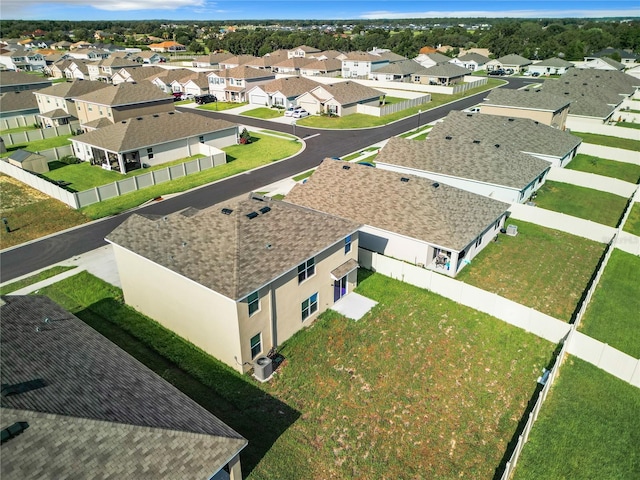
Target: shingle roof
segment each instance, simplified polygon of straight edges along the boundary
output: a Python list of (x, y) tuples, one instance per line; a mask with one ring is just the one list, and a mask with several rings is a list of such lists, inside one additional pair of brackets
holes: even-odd
[(44, 87), (51, 85), (51, 81), (47, 79), (22, 72), (12, 71), (0, 71), (0, 84), (4, 87), (11, 85), (31, 85), (38, 84)]
[(524, 153), (542, 155), (562, 158), (578, 146), (581, 142), (581, 138), (566, 132), (527, 118), (509, 118), (504, 116), (480, 114), (468, 114), (458, 111), (451, 111), (443, 121), (436, 124), (429, 134), (438, 137), (449, 135), (474, 140), (480, 140), (492, 145), (497, 144), (512, 148)]
[(281, 68), (296, 68), (294, 69), (306, 68), (306, 65), (317, 62), (314, 58), (304, 57), (300, 57), (284, 58), (276, 57), (271, 65), (271, 66)]
[(45, 386), (21, 393), (1, 397), (3, 427), (18, 421), (27, 421), (30, 425), (23, 433), (2, 445), (2, 479), (47, 478), (95, 478), (99, 471), (99, 478), (207, 478), (248, 444), (240, 435), (177, 389), (84, 323), (45, 296), (8, 296), (0, 309), (2, 316), (1, 376), (3, 384), (13, 385), (41, 379)]
[(250, 61), (254, 60), (258, 57), (251, 55), (236, 55), (238, 56), (233, 56), (226, 59), (217, 63), (224, 65), (233, 65), (240, 66), (245, 64)]
[(338, 82), (333, 84), (323, 85), (319, 87), (325, 89), (331, 96), (334, 99), (342, 105), (348, 105), (363, 101), (367, 101), (385, 94), (380, 91), (352, 81), (346, 81), (344, 82)]
[(311, 90), (319, 85), (319, 83), (305, 77), (297, 76), (292, 77), (284, 77), (273, 80), (260, 86), (264, 91), (271, 94), (279, 92), (288, 98), (295, 97)]
[(308, 70), (314, 70), (318, 71), (327, 72), (340, 71), (342, 66), (342, 61), (335, 59), (328, 59), (324, 60), (317, 60), (305, 65), (301, 69)]
[(59, 108), (57, 109), (52, 110), (39, 114), (39, 116), (52, 119), (67, 118), (72, 116), (63, 109)]
[(447, 62), (447, 63), (438, 64), (430, 67), (420, 69), (419, 71), (415, 72), (415, 75), (420, 76), (428, 76), (448, 78), (459, 77), (471, 74), (473, 72), (468, 69), (452, 63)]
[(14, 112), (22, 110), (29, 110), (38, 109), (37, 100), (32, 90), (30, 91), (26, 91), (8, 92), (0, 94), (0, 111), (4, 113)]
[[(295, 186), (286, 196), (285, 201), (344, 217), (360, 223), (459, 251), (474, 241), (486, 227), (497, 220), (508, 209), (508, 204), (442, 184), (435, 188), (431, 180), (410, 175), (406, 175), (371, 167), (329, 159), (325, 159), (305, 184)], [(410, 181), (402, 181), (403, 176)]]
[(626, 67), (621, 63), (609, 57), (604, 56), (599, 58), (601, 59), (600, 60), (604, 62), (618, 70), (622, 70)]
[(387, 73), (397, 75), (409, 75), (424, 69), (421, 65), (413, 60), (404, 60), (396, 62), (385, 65), (378, 69), (374, 70), (373, 74), (374, 73)]
[(72, 82), (62, 82), (40, 90), (36, 93), (40, 94), (63, 98), (68, 99), (72, 99), (83, 95), (92, 92), (107, 88), (111, 86), (103, 82), (96, 82), (85, 80), (75, 80)]
[(72, 140), (103, 148), (113, 152), (125, 152), (181, 139), (190, 138), (209, 133), (236, 127), (236, 124), (224, 120), (216, 119), (189, 112), (167, 112), (128, 119), (72, 138)]
[(346, 58), (343, 60), (354, 61), (366, 61), (374, 63), (387, 62), (389, 61), (384, 58), (380, 57), (379, 55), (375, 55), (367, 52), (359, 51), (354, 51), (346, 53)]
[(640, 59), (640, 55), (623, 49), (616, 49), (609, 47), (587, 56), (590, 57), (601, 57), (606, 56), (610, 57), (611, 55), (616, 53), (620, 55), (621, 59), (636, 59), (634, 60)]
[(503, 65), (511, 65), (524, 66), (532, 64), (531, 60), (516, 54), (510, 54), (498, 58), (496, 61)]
[(118, 70), (120, 71), (123, 70), (127, 72), (132, 80), (136, 82), (139, 82), (143, 80), (151, 80), (157, 76), (162, 75), (169, 70), (167, 70), (157, 66), (138, 66), (134, 67), (127, 67)]
[(268, 78), (275, 78), (275, 74), (269, 70), (255, 68), (245, 65), (241, 65), (236, 67), (211, 72), (207, 75), (215, 75), (222, 78), (236, 78), (245, 79)]
[(440, 63), (445, 63), (450, 62), (451, 58), (443, 54), (436, 52), (432, 53), (424, 54), (422, 55), (424, 56), (420, 58), (426, 57), (433, 61), (433, 62)]
[(166, 101), (171, 100), (167, 93), (164, 92), (149, 81), (143, 81), (138, 83), (130, 82), (124, 82), (117, 85), (110, 85), (102, 89), (76, 97), (76, 101), (82, 101), (90, 103), (115, 107), (141, 103)]
[(481, 65), (487, 63), (490, 59), (487, 57), (475, 52), (470, 52), (458, 57), (457, 56), (458, 60), (460, 60), (464, 62), (469, 62), (473, 61)]
[(540, 89), (511, 90), (502, 88), (498, 88), (492, 90), (485, 99), (482, 105), (510, 107), (556, 112), (566, 107), (571, 103), (569, 99)]
[[(262, 201), (251, 198), (243, 198), (228, 201), (200, 211), (189, 211), (188, 215), (177, 213), (153, 219), (134, 214), (106, 238), (108, 240), (188, 278), (231, 299), (239, 300), (356, 231), (360, 226), (352, 221), (277, 201)], [(162, 242), (155, 241), (160, 228), (162, 232)], [(250, 212), (258, 212), (255, 218), (246, 217)], [(223, 207), (232, 211), (227, 214), (223, 213)]]
[(274, 64), (282, 61), (282, 57), (274, 56), (276, 57), (268, 56), (261, 57), (257, 57), (243, 64), (255, 68), (263, 68), (261, 69), (270, 68)]
[(482, 139), (474, 139), (453, 133), (441, 132), (435, 134), (430, 133), (427, 140), (421, 141), (391, 137), (376, 158), (376, 162), (406, 167), (421, 171), (438, 173), (444, 175), (513, 188), (523, 189), (550, 167), (550, 163), (501, 144)]
[(47, 158), (43, 156), (23, 149), (19, 149), (12, 152), (7, 158), (16, 162), (21, 163), (28, 159), (32, 157), (39, 158)]
[(532, 66), (554, 67), (565, 68), (573, 67), (573, 63), (567, 61), (556, 57), (551, 57), (553, 58), (546, 59), (536, 63), (533, 63)]

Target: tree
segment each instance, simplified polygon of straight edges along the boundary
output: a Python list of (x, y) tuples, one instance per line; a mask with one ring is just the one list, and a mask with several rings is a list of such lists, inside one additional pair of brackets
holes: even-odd
[(204, 51), (204, 46), (203, 44), (196, 41), (194, 41), (190, 43), (188, 47), (189, 51), (193, 52), (194, 53), (203, 53)]

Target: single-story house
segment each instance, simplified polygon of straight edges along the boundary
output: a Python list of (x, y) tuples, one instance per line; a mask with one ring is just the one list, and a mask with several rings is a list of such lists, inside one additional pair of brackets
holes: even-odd
[(516, 73), (523, 73), (528, 66), (532, 64), (532, 61), (517, 54), (509, 54), (490, 61), (486, 63), (486, 67), (487, 71), (512, 69)]
[(490, 59), (487, 57), (480, 54), (471, 52), (457, 57), (450, 60), (450, 63), (452, 63), (469, 70), (474, 71), (484, 70), (486, 65)]
[(232, 56), (218, 62), (218, 67), (221, 69), (228, 69), (238, 67), (246, 64), (258, 58), (258, 57), (251, 55), (235, 55), (237, 56)]
[(92, 62), (107, 58), (111, 56), (111, 52), (105, 50), (97, 49), (92, 47), (88, 48), (74, 49), (69, 51), (69, 56), (74, 59), (79, 60), (91, 61)]
[(182, 85), (190, 79), (198, 77), (199, 73), (193, 70), (185, 68), (169, 69), (165, 69), (159, 67), (158, 72), (150, 77), (147, 77), (148, 80), (165, 93), (182, 92)]
[(134, 214), (105, 238), (113, 247), (126, 303), (240, 372), (249, 371), (255, 361), (311, 323), (323, 312), (352, 290), (357, 282), (358, 223), (310, 209), (252, 194), (247, 198), (238, 198), (201, 210), (191, 208), (162, 217)]
[(9, 91), (5, 93), (0, 93), (0, 118), (5, 118), (37, 114), (39, 113), (38, 103), (32, 91)]
[(45, 156), (22, 149), (19, 149), (12, 152), (6, 159), (10, 164), (22, 169), (25, 170), (37, 173), (45, 173), (49, 171), (48, 160)]
[(458, 137), (462, 137), (471, 140), (480, 140), (492, 145), (498, 144), (547, 161), (553, 166), (565, 167), (575, 156), (582, 139), (570, 133), (527, 118), (507, 117), (480, 113), (470, 114), (458, 111), (451, 111), (442, 121), (435, 124), (429, 135), (433, 135), (437, 138), (448, 135), (451, 131)]
[(447, 62), (447, 63), (440, 64), (427, 68), (420, 69), (412, 75), (412, 82), (415, 83), (431, 85), (448, 86), (463, 83), (466, 76), (472, 74), (471, 70), (467, 69), (455, 64)]
[(330, 58), (326, 59), (318, 59), (301, 67), (300, 70), (300, 74), (306, 76), (318, 76), (337, 77), (341, 75), (342, 67), (342, 61), (334, 58)]
[(407, 175), (368, 166), (329, 159), (325, 159), (305, 183), (296, 185), (286, 196), (285, 201), (349, 219), (362, 225), (359, 234), (359, 246), (364, 249), (436, 270), (453, 277), (488, 244), (493, 240), (503, 225), (509, 204), (413, 175)]
[(420, 64), (424, 68), (428, 68), (440, 64), (448, 63), (452, 59), (447, 56), (437, 52), (432, 52), (434, 53), (420, 54), (412, 60)]
[(357, 112), (358, 105), (366, 105), (378, 107), (381, 103), (385, 95), (382, 91), (377, 90), (352, 81), (345, 81), (326, 85), (319, 85), (310, 91), (303, 94), (296, 99), (297, 104), (312, 114), (326, 113), (331, 115), (344, 116)]
[(640, 54), (635, 53), (629, 49), (616, 49), (609, 47), (589, 55), (585, 56), (584, 59), (586, 61), (594, 60), (599, 58), (606, 57), (612, 58), (614, 54), (620, 56), (620, 62), (626, 66), (631, 66), (636, 63), (640, 63)]
[(312, 90), (318, 86), (318, 82), (312, 80), (304, 77), (297, 76), (295, 77), (284, 77), (276, 79), (261, 85), (257, 85), (247, 92), (247, 97), (250, 104), (263, 106), (288, 108), (293, 106), (297, 106), (297, 98), (303, 94)]
[(136, 67), (123, 68), (114, 73), (110, 81), (114, 86), (124, 82), (140, 82), (144, 80), (152, 81), (157, 76), (164, 74), (167, 70), (159, 66), (140, 66)]
[(172, 41), (165, 41), (163, 42), (149, 45), (149, 49), (154, 52), (163, 53), (167, 52), (171, 53), (180, 52), (186, 51), (186, 47), (178, 42)]
[(407, 60), (409, 59), (388, 64), (370, 73), (369, 79), (380, 81), (394, 81), (399, 82), (410, 81), (413, 74), (423, 69), (418, 63), (413, 60)]
[(39, 113), (38, 117), (43, 127), (64, 125), (78, 118), (77, 109), (75, 102), (75, 98), (101, 89), (108, 88), (108, 84), (101, 82), (93, 82), (86, 80), (75, 80), (71, 82), (58, 83), (51, 86), (34, 92), (38, 105)]
[(149, 51), (142, 51), (131, 55), (131, 59), (132, 58), (144, 64), (149, 64), (151, 65), (163, 62), (165, 61), (165, 57), (161, 56), (157, 52)]
[(492, 143), (484, 139), (471, 139), (461, 134), (436, 132), (437, 134), (430, 133), (427, 140), (423, 141), (392, 137), (380, 151), (376, 158), (376, 166), (381, 169), (389, 170), (402, 174), (409, 174), (423, 177), (435, 182), (448, 185), (509, 204), (526, 202), (544, 182), (551, 167), (549, 162), (521, 152), (504, 144)]
[(582, 62), (578, 65), (578, 68), (585, 69), (605, 70), (609, 70), (624, 71), (626, 65), (609, 57), (603, 57), (605, 56)]
[(318, 60), (308, 57), (301, 58), (299, 57), (295, 57), (291, 58), (282, 58), (284, 59), (277, 58), (273, 59), (275, 60), (271, 65), (271, 69), (274, 73), (279, 74), (297, 75), (300, 74), (301, 69), (305, 68), (305, 66), (315, 62)]
[(565, 60), (555, 57), (540, 61), (532, 64), (528, 67), (527, 72), (534, 73), (545, 76), (552, 75), (561, 75), (567, 72), (567, 70), (574, 67), (574, 64)]
[(72, 314), (45, 296), (8, 296), (0, 301), (2, 347), (0, 369), (2, 388), (2, 480), (20, 480), (30, 478), (95, 478), (98, 470), (101, 478), (134, 478), (138, 480), (151, 480), (161, 478), (189, 478), (242, 480), (240, 453), (248, 444), (247, 440), (188, 396)]
[(480, 113), (513, 118), (527, 118), (564, 131), (569, 112), (571, 100), (564, 96), (551, 93), (539, 88), (528, 88), (521, 90), (514, 90), (500, 88), (492, 90), (480, 105)]
[(148, 165), (152, 166), (200, 154), (214, 156), (216, 165), (226, 163), (226, 155), (219, 149), (237, 144), (238, 128), (237, 124), (221, 120), (214, 119), (193, 113), (167, 112), (128, 119), (71, 138), (74, 155), (84, 161), (123, 173)]

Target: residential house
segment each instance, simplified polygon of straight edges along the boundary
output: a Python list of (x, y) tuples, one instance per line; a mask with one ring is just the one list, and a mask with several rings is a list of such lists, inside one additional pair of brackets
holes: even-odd
[(363, 225), (359, 232), (359, 247), (364, 251), (370, 251), (433, 269), (453, 277), (488, 244), (492, 241), (502, 227), (509, 205), (505, 203), (423, 178), (341, 161), (325, 159), (305, 183), (296, 185), (287, 195), (284, 201), (348, 219)]
[(281, 58), (277, 56), (263, 56), (261, 57), (257, 57), (243, 64), (243, 65), (248, 66), (259, 69), (272, 70), (272, 66), (277, 63), (281, 62), (285, 58)]
[(111, 57), (111, 52), (105, 50), (99, 49), (93, 48), (73, 49), (69, 51), (69, 57), (79, 60), (97, 61)]
[(326, 60), (333, 59), (342, 60), (346, 58), (346, 54), (342, 52), (335, 50), (328, 50), (315, 53), (310, 53), (307, 57), (319, 60)]
[(516, 74), (522, 73), (533, 63), (532, 61), (516, 54), (509, 54), (490, 61), (486, 63), (486, 67), (487, 71), (512, 69)]
[(185, 68), (180, 68), (176, 69), (159, 69), (157, 74), (151, 77), (147, 77), (149, 81), (166, 93), (183, 92), (182, 85), (188, 81), (188, 80), (198, 78), (199, 73), (193, 70)]
[[(196, 72), (195, 77), (191, 77), (180, 85), (181, 90), (180, 91), (188, 95), (196, 96), (205, 94), (209, 92), (209, 82), (208, 77), (206, 72)], [(175, 90), (175, 84), (174, 86), (174, 92)]]
[(452, 59), (447, 56), (440, 53), (434, 52), (436, 53), (424, 54), (420, 54), (416, 57), (413, 60), (423, 67), (428, 68), (432, 67), (436, 65), (448, 63)]
[(381, 104), (385, 95), (382, 91), (377, 90), (352, 81), (344, 81), (326, 85), (320, 85), (298, 97), (296, 101), (298, 105), (302, 107), (311, 114), (319, 114), (324, 113), (337, 116), (344, 116), (358, 112), (358, 105), (365, 105), (377, 107)]
[(18, 71), (43, 71), (46, 66), (46, 62), (43, 55), (36, 52), (23, 49), (18, 49), (16, 50), (4, 52), (0, 54), (0, 65), (9, 70)]
[(459, 66), (467, 69), (473, 72), (476, 71), (484, 70), (486, 65), (490, 59), (480, 54), (471, 52), (457, 57), (449, 60), (450, 62)]
[(51, 80), (31, 74), (14, 71), (0, 71), (0, 93), (24, 91), (33, 90), (37, 90), (51, 86), (52, 84)]
[(259, 58), (252, 55), (236, 55), (238, 56), (233, 56), (225, 59), (218, 62), (218, 67), (221, 69), (229, 69), (239, 67)]
[[(203, 210), (189, 209), (161, 217), (133, 214), (106, 238), (113, 246), (126, 303), (240, 372), (247, 372), (258, 359), (308, 325), (355, 287), (357, 281), (358, 223), (302, 207), (256, 195), (245, 198), (233, 199)], [(162, 242), (154, 240), (160, 231)]]
[(470, 53), (475, 53), (489, 59), (492, 55), (492, 54), (489, 49), (485, 48), (480, 48), (474, 47), (472, 48), (466, 49), (462, 48), (459, 50), (459, 54), (458, 57), (460, 57)]
[(43, 127), (63, 125), (78, 119), (77, 111), (77, 107), (74, 102), (76, 97), (108, 87), (106, 83), (81, 80), (76, 80), (71, 82), (58, 83), (46, 88), (34, 92), (38, 105), (39, 112), (38, 117)]
[(322, 51), (314, 47), (310, 47), (305, 45), (301, 45), (288, 51), (288, 58), (303, 58), (312, 55), (317, 54)]
[(68, 46), (69, 51), (70, 50), (80, 50), (93, 48), (93, 44), (86, 41), (77, 41), (79, 42), (75, 42)]
[(154, 52), (161, 53), (173, 53), (182, 52), (186, 51), (186, 47), (178, 42), (172, 41), (164, 41), (164, 42), (152, 44), (149, 45), (149, 49)]
[(624, 71), (625, 65), (609, 57), (600, 57), (584, 62), (583, 62), (576, 66), (581, 69), (609, 70)]
[(521, 152), (507, 144), (491, 143), (484, 139), (473, 138), (463, 134), (449, 133), (440, 131), (435, 135), (430, 133), (427, 140), (423, 141), (391, 137), (376, 157), (376, 166), (381, 169), (428, 178), (432, 181), (448, 185), (510, 204), (526, 202), (544, 182), (551, 166), (549, 162)]
[(20, 480), (28, 478), (94, 478), (98, 474), (104, 478), (134, 478), (141, 480), (164, 478), (189, 478), (242, 480), (240, 453), (247, 444), (247, 440), (167, 381), (76, 317), (45, 296), (4, 296), (0, 302), (2, 346), (0, 370), (3, 392), (1, 414), (3, 426), (2, 467), (4, 480)]
[(425, 47), (421, 47), (419, 51), (419, 54), (430, 54), (438, 52), (436, 51), (438, 50), (434, 47), (430, 46), (423, 46)]
[(342, 61), (338, 59), (324, 59), (322, 60), (315, 60), (301, 67), (300, 68), (300, 75), (309, 76), (315, 76), (338, 77), (342, 74)]
[(295, 75), (299, 75), (302, 69), (304, 69), (307, 65), (318, 62), (314, 59), (309, 57), (299, 58), (301, 57), (294, 57), (292, 58), (276, 59), (276, 62), (271, 65), (271, 69), (274, 73), (278, 74)]
[(111, 77), (119, 70), (123, 68), (136, 67), (140, 65), (136, 60), (114, 56), (100, 60), (94, 63), (86, 65), (89, 73), (89, 79), (93, 81), (101, 81), (109, 83), (111, 82)]
[(536, 73), (542, 76), (557, 75), (561, 75), (567, 72), (567, 70), (574, 67), (574, 64), (559, 58), (555, 57), (534, 63), (527, 68), (527, 73), (531, 74)]
[[(38, 114), (39, 112), (38, 104), (36, 98), (33, 94), (33, 91), (9, 91), (4, 93), (0, 93), (0, 118), (6, 118), (15, 117)], [(2, 81), (2, 76), (0, 76), (0, 81)]]
[(303, 94), (312, 90), (320, 84), (310, 79), (303, 77), (297, 76), (295, 77), (282, 77), (254, 87), (247, 92), (247, 97), (250, 104), (263, 106), (287, 108), (297, 106), (297, 98)]
[(586, 62), (600, 58), (605, 57), (614, 58), (612, 57), (616, 55), (620, 57), (620, 62), (626, 67), (630, 67), (637, 63), (640, 63), (640, 54), (635, 53), (631, 50), (623, 49), (616, 49), (609, 47), (584, 57), (584, 61)]
[(571, 103), (570, 99), (565, 96), (554, 94), (540, 88), (528, 88), (521, 90), (514, 90), (499, 88), (490, 91), (488, 95), (480, 105), (480, 112), (484, 114), (495, 115), (512, 118), (527, 118), (560, 130), (565, 129)]
[(275, 78), (275, 74), (268, 70), (253, 68), (245, 65), (211, 72), (208, 74), (209, 84), (209, 93), (215, 95), (219, 101), (240, 102), (244, 102), (248, 101), (247, 92), (255, 86), (267, 83)]
[(342, 61), (342, 72), (341, 76), (344, 78), (357, 78), (368, 79), (372, 72), (390, 63), (388, 59), (384, 58), (379, 55), (375, 55), (367, 52), (357, 51), (347, 53), (345, 58)]
[(73, 137), (71, 141), (75, 156), (84, 161), (88, 161), (103, 168), (125, 173), (148, 165), (152, 166), (200, 154), (214, 157), (216, 165), (226, 163), (226, 155), (219, 149), (237, 144), (238, 128), (236, 124), (191, 113), (168, 112), (132, 118)]
[(144, 80), (152, 81), (157, 76), (165, 74), (167, 70), (158, 66), (138, 66), (136, 67), (131, 67), (119, 69), (117, 72), (112, 75), (110, 84), (117, 85), (124, 82), (140, 82)]
[(156, 52), (150, 51), (142, 51), (132, 55), (132, 59), (133, 58), (141, 63), (146, 64), (152, 65), (166, 61), (164, 57), (160, 55)]
[(468, 140), (480, 140), (491, 145), (498, 144), (547, 161), (553, 166), (563, 167), (574, 158), (581, 143), (582, 139), (565, 131), (551, 127), (543, 123), (526, 118), (508, 117), (481, 113), (477, 114), (471, 114), (453, 110), (442, 121), (435, 124), (429, 135), (433, 135), (437, 138), (442, 137), (454, 132), (455, 136), (464, 138)]
[(472, 73), (469, 69), (464, 68), (452, 63), (443, 63), (427, 68), (423, 68), (412, 74), (412, 82), (415, 83), (430, 85), (449, 86), (464, 82), (466, 76)]
[(422, 70), (422, 67), (417, 62), (408, 59), (397, 62), (390, 63), (370, 73), (369, 80), (385, 81), (406, 82), (411, 81), (412, 75), (418, 71)]
[(103, 118), (111, 123), (116, 123), (134, 117), (176, 111), (173, 98), (155, 87), (151, 82), (145, 81), (139, 83), (131, 83), (127, 82), (116, 85), (109, 85), (104, 88), (75, 97), (76, 110), (81, 126), (88, 129), (95, 128), (100, 124), (105, 125), (104, 121), (100, 122)]
[[(37, 52), (43, 54), (45, 61), (46, 65), (44, 71), (49, 77), (53, 76), (51, 68), (58, 62), (65, 60), (69, 57), (67, 53), (60, 53), (55, 50), (51, 50), (57, 53), (47, 53)], [(56, 77), (57, 78), (63, 78), (63, 75)]]
[(60, 41), (54, 43), (50, 45), (50, 48), (58, 50), (70, 50), (72, 43), (68, 41)]
[(47, 73), (50, 77), (54, 79), (58, 79), (67, 78), (65, 75), (65, 70), (71, 65), (72, 61), (67, 58), (69, 57), (65, 57), (56, 61), (50, 65), (48, 64), (46, 68)]
[(198, 57), (194, 59), (192, 66), (200, 68), (219, 68), (219, 62), (227, 60), (235, 56), (230, 53), (223, 53), (212, 53), (208, 55)]
[(90, 78), (88, 65), (93, 62), (86, 60), (70, 60), (69, 64), (65, 67), (63, 72), (65, 78), (72, 80), (85, 80), (89, 81)]

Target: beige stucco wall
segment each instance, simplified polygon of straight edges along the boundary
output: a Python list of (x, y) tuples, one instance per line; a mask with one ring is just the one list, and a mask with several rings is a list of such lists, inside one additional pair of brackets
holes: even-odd
[(238, 323), (235, 302), (184, 277), (114, 244), (114, 251), (126, 303), (225, 363), (240, 371), (242, 370), (235, 360), (241, 358)]
[(113, 107), (91, 103), (79, 100), (75, 101), (76, 107), (76, 114), (82, 124), (90, 122), (102, 118), (106, 118), (114, 123), (130, 118), (166, 112), (175, 111), (175, 106), (170, 98), (166, 101), (160, 102), (154, 102), (151, 104), (138, 104), (120, 107)]
[(516, 118), (527, 118), (547, 125), (551, 125), (553, 116), (553, 112), (545, 111), (524, 109), (520, 109), (511, 107), (503, 107), (480, 104), (480, 113), (486, 114), (497, 115)]

